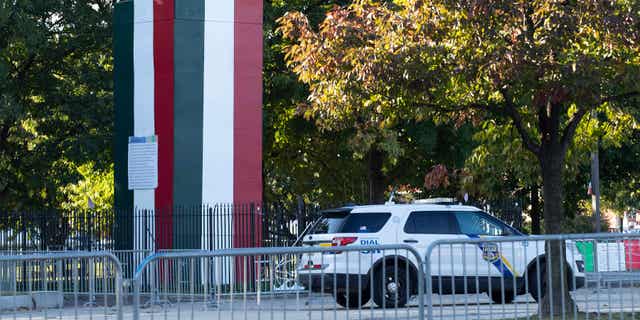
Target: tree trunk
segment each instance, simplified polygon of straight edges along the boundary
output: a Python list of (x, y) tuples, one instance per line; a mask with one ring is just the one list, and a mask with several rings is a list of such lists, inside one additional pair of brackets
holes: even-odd
[[(541, 165), (543, 180), (544, 218), (545, 234), (558, 234), (562, 233), (562, 229), (561, 225), (564, 218), (564, 210), (563, 206), (564, 192), (562, 184), (564, 157), (559, 147), (548, 149), (541, 154)], [(553, 315), (570, 314), (574, 307), (573, 301), (571, 299), (567, 285), (568, 281), (566, 270), (568, 266), (565, 257), (565, 246), (563, 241), (548, 241), (546, 247), (546, 270), (545, 281), (547, 281), (547, 291), (541, 303), (541, 310), (544, 315), (555, 314)], [(563, 286), (561, 279), (565, 279)], [(563, 265), (565, 270), (560, 270)], [(561, 263), (562, 260), (566, 261)]]
[(385, 178), (382, 170), (384, 159), (384, 153), (376, 149), (370, 149), (368, 157), (368, 173), (369, 195), (369, 204), (381, 204), (385, 202), (385, 191), (386, 187)]
[(531, 188), (531, 210), (530, 215), (532, 223), (531, 228), (531, 233), (535, 235), (541, 234), (541, 230), (540, 226), (541, 220), (541, 213), (539, 192), (539, 188), (537, 184), (534, 184)]

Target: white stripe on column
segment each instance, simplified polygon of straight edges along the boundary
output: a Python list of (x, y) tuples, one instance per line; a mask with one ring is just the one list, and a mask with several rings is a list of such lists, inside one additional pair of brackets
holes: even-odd
[(210, 204), (233, 201), (233, 168), (234, 156), (233, 149), (234, 115), (234, 1), (205, 1), (204, 51), (203, 144), (203, 203)]
[[(154, 117), (154, 58), (153, 53), (154, 47), (153, 0), (135, 0), (134, 5), (134, 136), (151, 136), (155, 134)], [(153, 245), (155, 220), (152, 214), (147, 221), (137, 218), (135, 226), (137, 235), (134, 239), (139, 239), (140, 243), (133, 244), (135, 249), (154, 249), (148, 247)], [(138, 210), (153, 210), (155, 205), (154, 190), (134, 190), (134, 205)]]
[[(233, 0), (223, 1), (205, 1), (204, 50), (203, 143), (203, 179), (202, 200), (206, 204), (232, 203), (234, 198), (233, 189), (234, 163), (234, 22), (235, 4)], [(217, 230), (209, 230), (209, 216), (203, 216), (202, 249), (211, 249), (230, 248), (232, 244), (232, 235), (228, 234), (221, 238), (211, 233)], [(217, 214), (226, 216), (214, 221), (224, 221), (229, 226), (218, 226), (217, 229), (233, 230), (232, 210), (217, 210)], [(232, 265), (233, 261), (229, 260), (224, 263)], [(228, 282), (229, 278), (222, 281)]]

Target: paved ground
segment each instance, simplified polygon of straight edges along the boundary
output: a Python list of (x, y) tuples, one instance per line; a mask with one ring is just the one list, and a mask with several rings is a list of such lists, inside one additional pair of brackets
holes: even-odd
[[(415, 298), (406, 309), (384, 309), (376, 308), (369, 304), (358, 310), (346, 310), (337, 306), (330, 296), (306, 295), (281, 295), (271, 298), (265, 294), (259, 301), (256, 296), (240, 297), (221, 300), (219, 305), (198, 301), (193, 303), (189, 301), (162, 305), (148, 306), (141, 309), (140, 320), (192, 320), (235, 320), (256, 320), (287, 319), (291, 320), (316, 319), (364, 319), (368, 320), (381, 319), (418, 319), (418, 304)], [(484, 295), (431, 296), (434, 305), (433, 314), (435, 319), (503, 319), (526, 318), (537, 313), (538, 306), (530, 296), (520, 296), (513, 304), (505, 305), (492, 304), (488, 297)], [(638, 312), (634, 318), (640, 318), (640, 288), (622, 288), (605, 290), (581, 289), (573, 294), (580, 312), (601, 313)], [(95, 308), (82, 307), (76, 310), (71, 306), (61, 309), (42, 311), (19, 310), (17, 313), (9, 312), (0, 313), (0, 320), (47, 319), (116, 320), (115, 309), (99, 307)], [(133, 307), (127, 306), (123, 309), (124, 319), (133, 319)], [(573, 313), (566, 317), (572, 319)]]

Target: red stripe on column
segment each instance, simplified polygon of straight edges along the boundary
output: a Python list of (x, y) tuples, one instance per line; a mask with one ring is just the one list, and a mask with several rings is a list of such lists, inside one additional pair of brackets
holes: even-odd
[[(234, 219), (234, 247), (246, 247), (259, 246), (261, 242), (261, 225), (257, 211), (262, 199), (262, 71), (263, 55), (262, 11), (263, 9), (262, 0), (235, 0), (234, 49), (234, 175), (234, 204), (256, 205), (236, 212)], [(250, 226), (255, 226), (254, 230), (250, 230)]]
[(172, 249), (173, 223), (172, 212), (173, 202), (174, 124), (173, 120), (174, 106), (174, 0), (154, 0), (154, 52), (155, 74), (155, 125), (158, 138), (158, 187), (155, 191), (156, 219), (156, 244), (158, 249)]

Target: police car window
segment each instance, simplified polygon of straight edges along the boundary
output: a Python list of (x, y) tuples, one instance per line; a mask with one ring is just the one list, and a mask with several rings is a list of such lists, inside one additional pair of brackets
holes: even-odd
[(453, 212), (411, 212), (404, 227), (404, 232), (410, 234), (454, 234), (458, 233), (455, 218)]
[(341, 226), (344, 221), (344, 218), (326, 218), (324, 217), (313, 223), (314, 224), (312, 228), (308, 233), (311, 234), (321, 234), (334, 233), (338, 232)]
[(509, 235), (510, 234), (509, 230), (502, 225), (476, 212), (459, 212), (455, 214), (461, 233), (469, 235), (499, 236)]
[(380, 231), (389, 219), (391, 215), (390, 213), (353, 213), (348, 215), (341, 227), (339, 233), (372, 233)]

